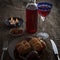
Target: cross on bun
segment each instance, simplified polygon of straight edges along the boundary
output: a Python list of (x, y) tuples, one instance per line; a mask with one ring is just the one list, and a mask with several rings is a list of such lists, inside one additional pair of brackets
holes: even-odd
[(33, 50), (40, 51), (44, 48), (46, 47), (46, 43), (42, 40), (41, 40), (38, 38), (34, 38), (36, 37), (32, 38), (29, 42), (33, 49)]
[(19, 54), (23, 55), (27, 53), (31, 50), (31, 47), (29, 43), (25, 40), (22, 41), (16, 44), (16, 50), (17, 50)]

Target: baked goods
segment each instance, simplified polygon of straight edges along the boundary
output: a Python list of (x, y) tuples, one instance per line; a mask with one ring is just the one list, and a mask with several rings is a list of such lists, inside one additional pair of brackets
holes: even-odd
[(16, 17), (16, 23), (19, 23), (19, 21)]
[(16, 44), (16, 49), (20, 55), (23, 55), (27, 53), (31, 50), (31, 47), (29, 43), (25, 40), (22, 41)]
[(33, 49), (33, 50), (40, 51), (44, 48), (46, 47), (46, 43), (42, 40), (41, 40), (38, 38), (32, 38), (29, 42)]
[(9, 19), (9, 21), (11, 25), (15, 25), (15, 24), (19, 23), (19, 21), (17, 17), (15, 21), (13, 17), (12, 16), (10, 21)]
[(42, 45), (42, 49), (44, 49), (46, 47), (46, 43), (42, 40), (40, 40), (40, 41)]
[(16, 35), (18, 34), (19, 35), (23, 33), (23, 30), (18, 28), (14, 28), (10, 30), (10, 33)]
[(31, 38), (29, 41), (25, 40), (20, 41), (22, 42), (17, 43), (15, 48), (16, 50), (20, 55), (24, 55), (32, 51), (36, 51), (39, 52), (45, 48), (46, 47), (46, 43), (42, 40), (38, 38), (35, 37)]

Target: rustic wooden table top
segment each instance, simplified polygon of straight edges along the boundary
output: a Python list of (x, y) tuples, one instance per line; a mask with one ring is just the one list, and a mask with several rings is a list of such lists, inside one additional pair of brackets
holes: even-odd
[[(13, 16), (24, 18), (23, 19), (25, 23), (26, 18), (25, 20), (25, 6), (22, 5), (22, 3), (19, 7), (11, 5), (8, 5), (0, 7), (0, 57), (2, 53), (2, 45), (4, 40), (8, 40), (9, 44), (14, 40), (21, 39), (19, 38), (24, 37), (28, 35), (31, 36), (31, 35), (25, 33), (25, 35), (23, 36), (17, 37), (13, 37), (9, 35), (9, 30), (11, 30), (7, 27), (6, 26), (4, 23), (4, 19), (5, 21), (8, 17)], [(47, 16), (46, 21), (46, 33), (47, 31), (50, 36), (50, 38), (54, 39), (55, 42), (58, 48), (59, 54), (60, 56), (60, 14), (59, 10), (60, 12), (59, 8), (58, 8), (54, 6), (53, 7), (50, 14)], [(49, 56), (48, 55), (48, 59), (47, 60), (50, 59), (51, 60), (55, 60), (55, 59), (52, 48), (49, 40), (47, 40), (48, 45), (50, 45), (49, 47), (51, 51)], [(5, 60), (12, 60), (8, 52), (5, 52), (4, 59)], [(45, 60), (47, 59), (44, 57), (45, 58), (41, 57), (41, 60)], [(39, 26), (38, 33), (41, 29)], [(49, 57), (50, 55), (52, 57)], [(3, 7), (3, 8), (2, 9), (2, 7)], [(33, 35), (33, 34), (32, 33), (32, 35)]]

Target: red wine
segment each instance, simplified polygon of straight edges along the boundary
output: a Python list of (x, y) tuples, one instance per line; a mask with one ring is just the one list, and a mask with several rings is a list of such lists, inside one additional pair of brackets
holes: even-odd
[(51, 11), (46, 11), (38, 10), (38, 13), (43, 16), (46, 17), (49, 13)]
[(47, 6), (39, 6), (41, 7), (37, 7), (39, 8), (38, 11), (39, 14), (45, 17), (49, 14), (50, 10), (45, 10), (50, 8)]
[(38, 14), (37, 13), (37, 9), (33, 10), (29, 9), (26, 9), (26, 28), (27, 32), (31, 33), (35, 33), (37, 30), (37, 18)]

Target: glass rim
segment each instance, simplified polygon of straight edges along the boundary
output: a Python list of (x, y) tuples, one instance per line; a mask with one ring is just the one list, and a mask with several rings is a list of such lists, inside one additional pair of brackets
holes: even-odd
[[(52, 7), (52, 4), (48, 2), (40, 2), (36, 4), (38, 5), (37, 6), (39, 10), (48, 11), (50, 11)], [(42, 8), (41, 6), (45, 6), (49, 8), (44, 8), (46, 7)]]
[(37, 10), (44, 11), (51, 11), (51, 9), (45, 10), (39, 9)]
[(38, 6), (38, 10), (49, 11), (52, 9), (50, 8), (39, 8)]
[(36, 4), (38, 5), (36, 6), (44, 5), (52, 7), (52, 3), (48, 2), (40, 2)]

